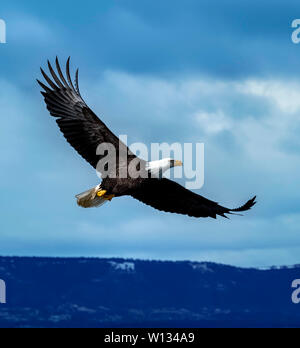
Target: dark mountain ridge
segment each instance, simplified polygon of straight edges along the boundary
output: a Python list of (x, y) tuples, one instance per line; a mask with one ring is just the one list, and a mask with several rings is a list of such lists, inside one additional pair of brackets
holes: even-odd
[(300, 266), (295, 266), (264, 270), (240, 268), (210, 263), (145, 261), (116, 259), (58, 258), (32, 258), (0, 257), (0, 278), (6, 282), (7, 304), (0, 304), (0, 327), (168, 327), (300, 327), (300, 305), (292, 303), (292, 282), (300, 277)]

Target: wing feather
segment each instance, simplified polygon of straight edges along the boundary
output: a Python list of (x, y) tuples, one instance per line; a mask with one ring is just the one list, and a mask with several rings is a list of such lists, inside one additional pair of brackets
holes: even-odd
[(57, 85), (52, 81), (44, 71), (42, 68), (40, 69), (42, 74), (44, 78), (52, 89), (54, 90), (58, 90), (59, 89)]
[(81, 95), (79, 85), (79, 69), (77, 69), (76, 74), (75, 80), (75, 84), (76, 90), (79, 96), (81, 97)]
[(72, 82), (72, 80), (70, 74), (70, 57), (69, 57), (66, 64), (66, 73), (69, 84), (69, 85), (76, 94), (76, 91)]
[(50, 62), (48, 59), (48, 67), (51, 74), (57, 85), (58, 86), (63, 89), (64, 87), (63, 83), (60, 81), (52, 67)]
[(61, 69), (59, 62), (58, 57), (56, 57), (56, 67), (61, 80), (66, 88), (69, 88), (68, 83), (66, 81)]
[(166, 212), (180, 214), (198, 218), (203, 217), (210, 217), (215, 219), (219, 216), (227, 218), (226, 214), (233, 214), (236, 212), (242, 212), (251, 209), (256, 203), (256, 197), (250, 200), (243, 206), (237, 209), (232, 209), (226, 208), (213, 201), (206, 199), (206, 198), (186, 189), (177, 183), (166, 179), (158, 180), (160, 179), (145, 179), (137, 191), (131, 194), (132, 197), (158, 210)]

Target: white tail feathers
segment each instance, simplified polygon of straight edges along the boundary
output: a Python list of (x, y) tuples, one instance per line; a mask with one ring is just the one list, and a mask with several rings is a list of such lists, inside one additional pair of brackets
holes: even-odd
[(107, 202), (107, 199), (101, 198), (103, 197), (98, 197), (97, 194), (98, 191), (101, 190), (101, 186), (99, 184), (98, 186), (80, 194), (79, 194), (76, 196), (77, 202), (78, 205), (84, 208), (100, 207), (101, 206)]

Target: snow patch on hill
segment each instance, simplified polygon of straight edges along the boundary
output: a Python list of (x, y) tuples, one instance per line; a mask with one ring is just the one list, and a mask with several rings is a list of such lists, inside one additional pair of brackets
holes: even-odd
[(135, 264), (131, 262), (126, 262), (120, 263), (112, 261), (109, 262), (110, 266), (116, 270), (120, 271), (129, 272), (134, 272), (135, 270)]
[(210, 269), (206, 263), (190, 263), (190, 265), (193, 269), (201, 272), (202, 273), (212, 273), (214, 272), (211, 268)]

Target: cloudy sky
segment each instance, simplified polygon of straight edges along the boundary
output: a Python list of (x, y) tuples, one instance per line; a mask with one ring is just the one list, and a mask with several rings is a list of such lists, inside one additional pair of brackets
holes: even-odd
[[(266, 266), (300, 263), (300, 46), (292, 42), (292, 21), (300, 16), (299, 0), (264, 1), (179, 0), (152, 1), (148, 0), (88, 0), (79, 5), (71, 1), (44, 3), (32, 0), (14, 1), (0, 4), (0, 17), (7, 23), (7, 44), (0, 44), (0, 86), (1, 134), (0, 141), (1, 185), (0, 255), (49, 256), (114, 256), (130, 258), (210, 261), (245, 266)], [(40, 76), (39, 67), (57, 55), (63, 62), (70, 54), (73, 68), (80, 67), (82, 94), (92, 109), (118, 134), (127, 134), (129, 142), (181, 142), (203, 142), (205, 146), (205, 186), (198, 192), (231, 208), (239, 205), (254, 195), (258, 194), (258, 205), (243, 217), (235, 217), (230, 220), (199, 220), (157, 212), (129, 198), (118, 199), (98, 210), (81, 210), (77, 206), (73, 196), (99, 183), (96, 174), (64, 140), (45, 108), (35, 78)]]

